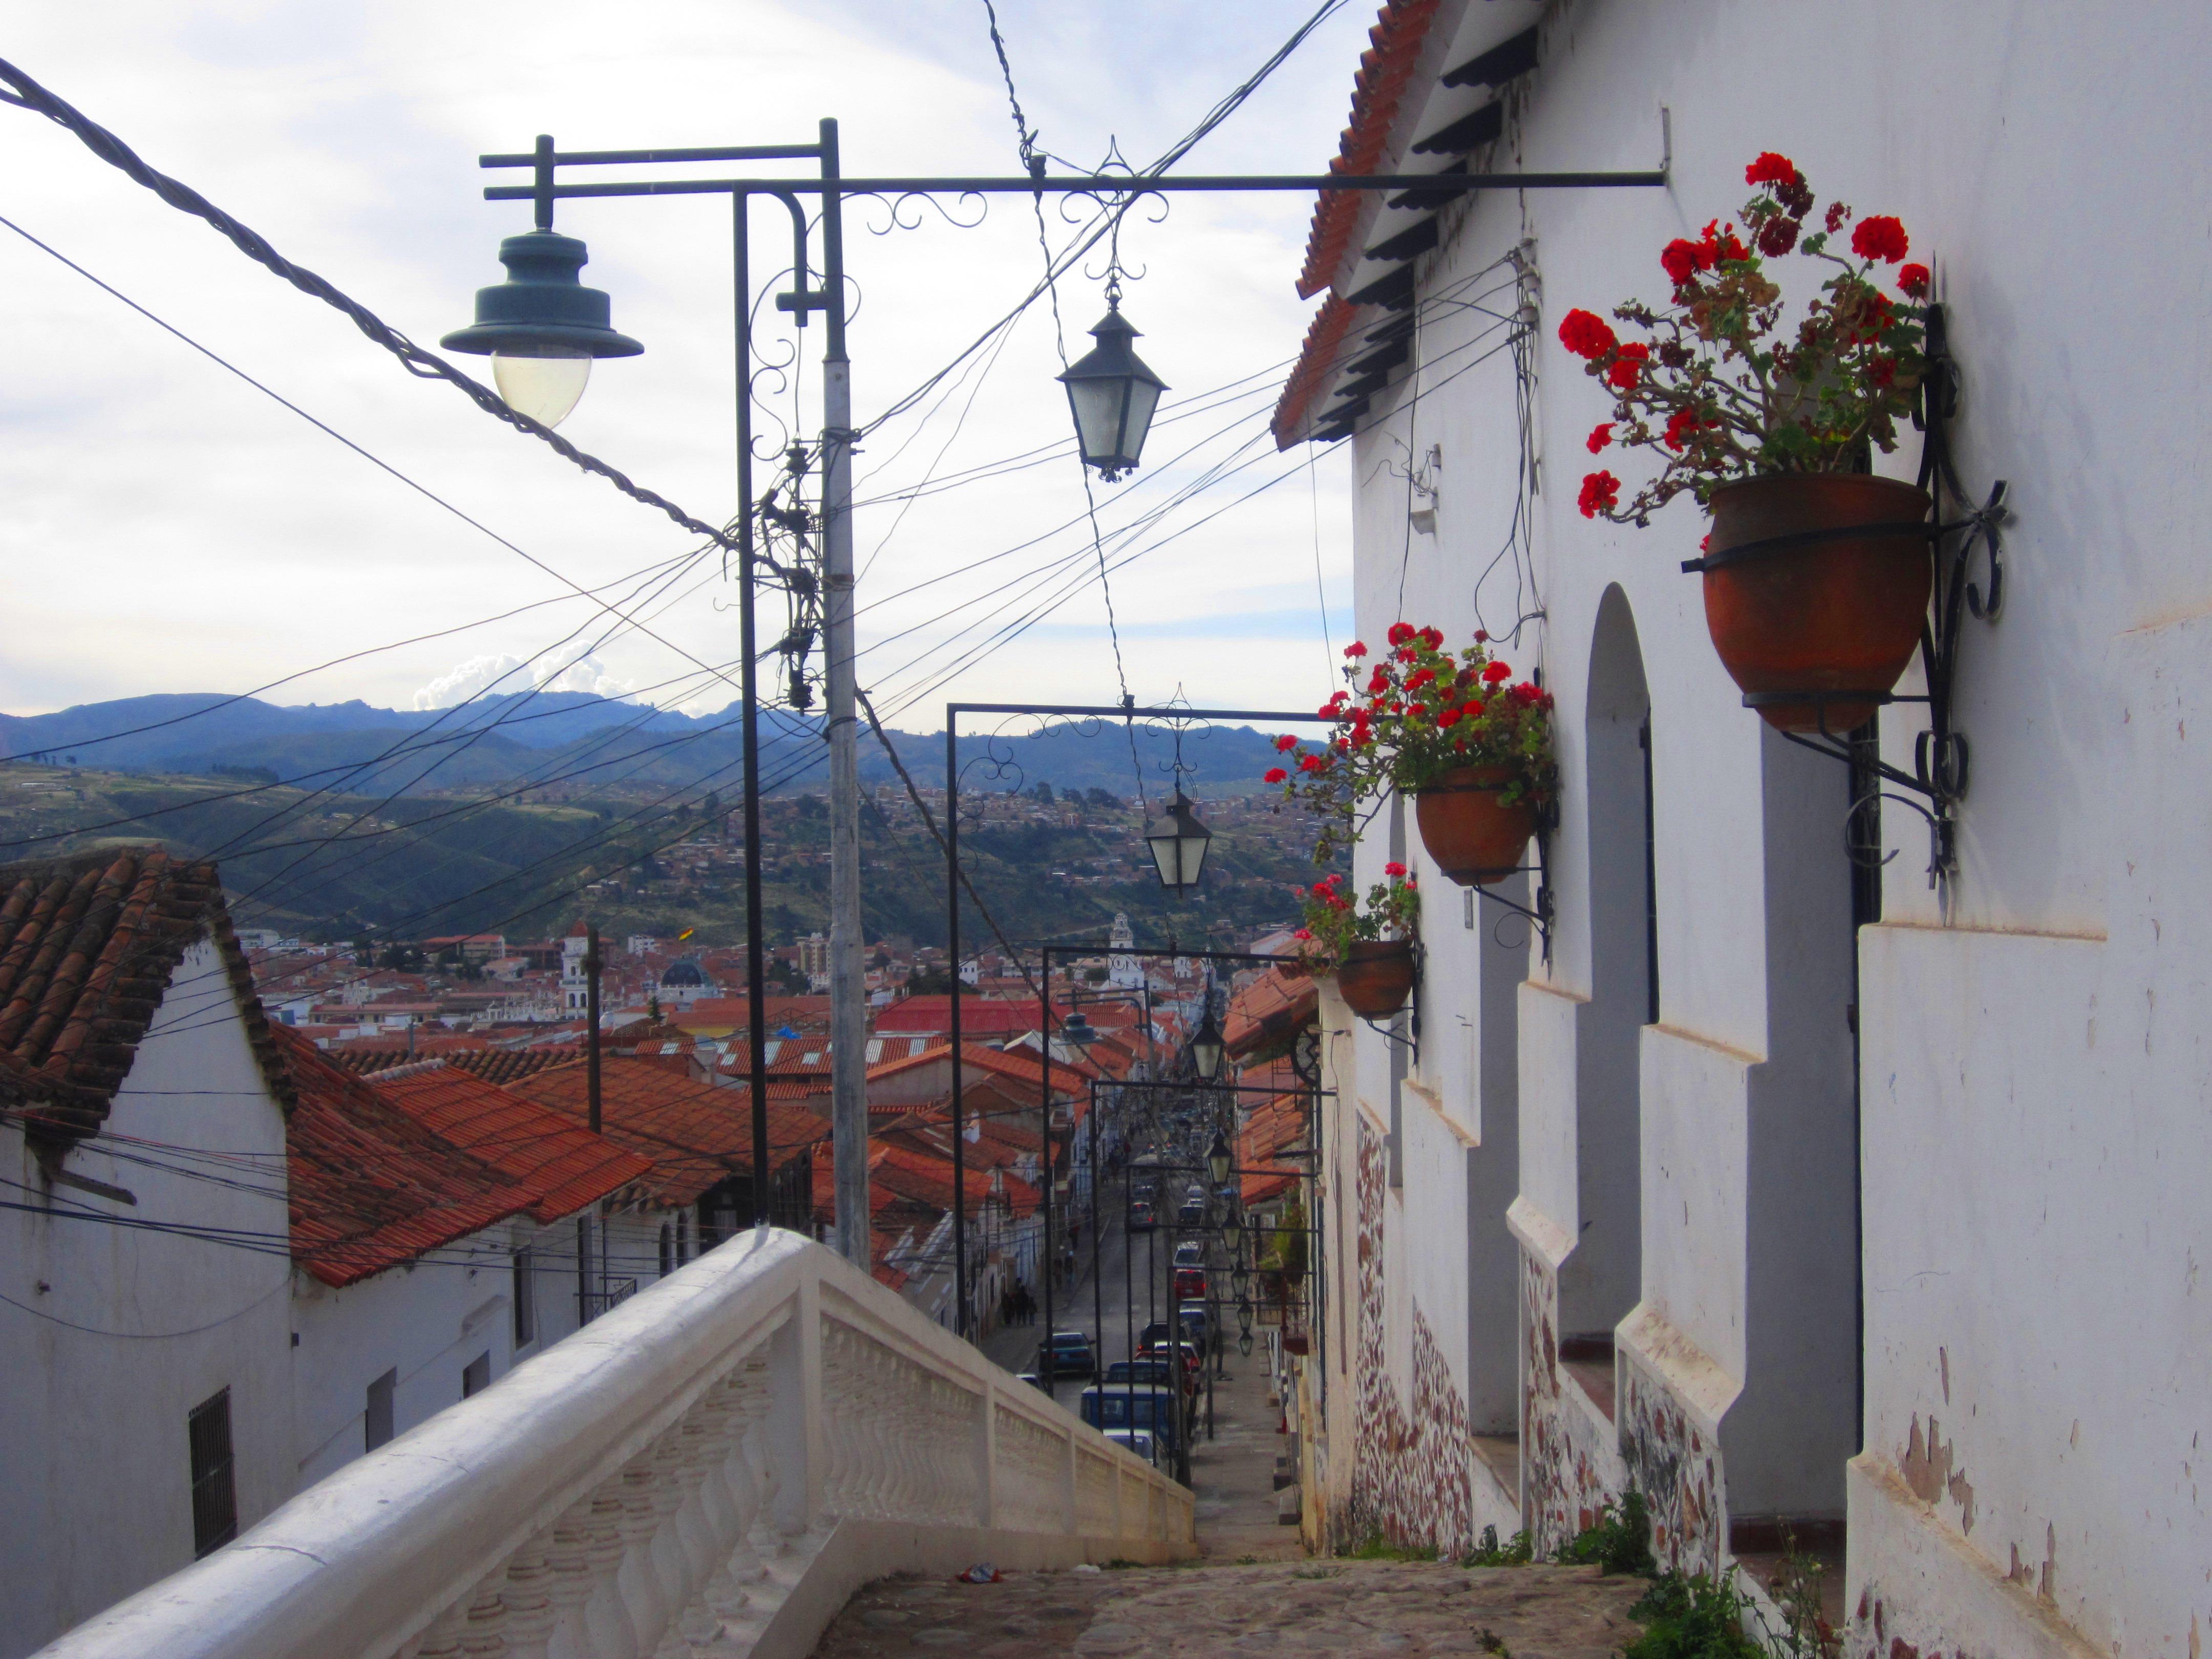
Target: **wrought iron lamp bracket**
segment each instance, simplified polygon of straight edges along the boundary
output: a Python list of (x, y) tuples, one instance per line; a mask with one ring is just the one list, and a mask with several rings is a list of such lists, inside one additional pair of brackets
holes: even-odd
[[(1920, 696), (1862, 691), (1747, 693), (1745, 707), (1813, 704), (1819, 725), (1816, 734), (1782, 732), (1784, 738), (1925, 799), (1926, 805), (1877, 787), (1852, 802), (1850, 818), (1869, 800), (1881, 796), (1911, 806), (1928, 821), (1931, 840), (1929, 885), (1954, 872), (1956, 821), (1970, 779), (1970, 745), (1956, 722), (1954, 696), (1966, 619), (1992, 623), (2001, 612), (2006, 580), (2001, 530), (2010, 519), (2007, 480), (1996, 479), (1978, 507), (1960, 483), (1950, 442), (1950, 426), (1958, 411), (1962, 380), (1949, 344), (1945, 307), (1930, 304), (1924, 317), (1926, 368), (1913, 420), (1925, 435), (1917, 482), (1931, 498), (1931, 516), (1923, 527), (1933, 551), (1933, 580), (1929, 615), (1923, 626), (1919, 648), (1927, 691)], [(1877, 757), (1855, 752), (1847, 735), (1830, 729), (1826, 714), (1831, 704), (1925, 703), (1929, 725), (1916, 736), (1913, 769), (1909, 773)], [(1832, 534), (1821, 532), (1733, 547), (1725, 556), (1739, 559)], [(1865, 850), (1851, 841), (1848, 823), (1845, 842), (1852, 857), (1864, 861)], [(1685, 570), (1705, 568), (1707, 560), (1686, 562)]]

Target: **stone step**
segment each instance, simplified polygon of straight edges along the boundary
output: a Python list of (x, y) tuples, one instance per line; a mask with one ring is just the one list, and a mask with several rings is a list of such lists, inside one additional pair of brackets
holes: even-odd
[(1503, 1648), (1518, 1659), (1597, 1659), (1617, 1653), (1640, 1632), (1626, 1612), (1646, 1587), (1640, 1578), (1601, 1577), (1595, 1568), (1541, 1566), (1472, 1570), (1437, 1564), (1319, 1559), (1305, 1562), (1203, 1567), (1085, 1569), (1006, 1575), (1000, 1583), (977, 1584), (903, 1577), (878, 1581), (854, 1595), (815, 1648), (816, 1659), (866, 1659), (934, 1652), (1004, 1659), (1210, 1659), (1222, 1654), (1388, 1654), (1395, 1659), (1470, 1658)]

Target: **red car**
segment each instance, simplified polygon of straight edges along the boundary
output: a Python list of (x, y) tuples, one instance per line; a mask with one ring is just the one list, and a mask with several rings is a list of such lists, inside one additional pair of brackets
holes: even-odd
[(1199, 1268), (1186, 1267), (1176, 1269), (1174, 1278), (1174, 1296), (1178, 1302), (1188, 1300), (1204, 1300), (1206, 1295), (1206, 1284), (1205, 1270)]

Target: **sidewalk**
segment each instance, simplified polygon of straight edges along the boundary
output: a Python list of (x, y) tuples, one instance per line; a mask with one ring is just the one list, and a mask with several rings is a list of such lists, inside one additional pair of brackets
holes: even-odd
[(1280, 1412), (1268, 1404), (1268, 1380), (1261, 1349), (1246, 1359), (1231, 1352), (1224, 1358), (1229, 1379), (1214, 1381), (1214, 1438), (1209, 1441), (1204, 1432), (1204, 1394), (1200, 1395), (1200, 1429), (1193, 1443), (1192, 1470), (1197, 1530), (1201, 1553), (1209, 1562), (1301, 1560), (1307, 1559), (1297, 1527), (1278, 1523), (1278, 1496), (1273, 1482), (1275, 1462), (1287, 1441), (1278, 1431)]

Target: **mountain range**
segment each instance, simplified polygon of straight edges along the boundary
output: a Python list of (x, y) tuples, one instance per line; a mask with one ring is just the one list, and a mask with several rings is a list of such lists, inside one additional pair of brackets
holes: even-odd
[[(742, 753), (737, 704), (697, 716), (586, 693), (518, 691), (436, 711), (380, 708), (362, 702), (290, 706), (213, 693), (166, 694), (94, 702), (38, 716), (0, 716), (0, 759), (153, 774), (228, 775), (356, 793), (424, 794), (533, 781), (595, 788), (621, 783), (665, 789), (710, 781), (726, 792), (737, 782)], [(1178, 750), (1173, 733), (1139, 724), (1131, 731), (1115, 720), (1048, 723), (1029, 716), (969, 715), (957, 746), (964, 789), (1102, 788), (1118, 796), (1155, 795), (1170, 785)], [(1187, 787), (1194, 795), (1249, 793), (1275, 761), (1272, 736), (1243, 726), (1190, 729), (1180, 744)], [(820, 716), (763, 710), (763, 777), (782, 793), (820, 788), (828, 772)], [(889, 731), (885, 737), (921, 787), (942, 787), (945, 763), (943, 735)], [(864, 785), (893, 781), (896, 775), (882, 747), (864, 732), (860, 768)]]

